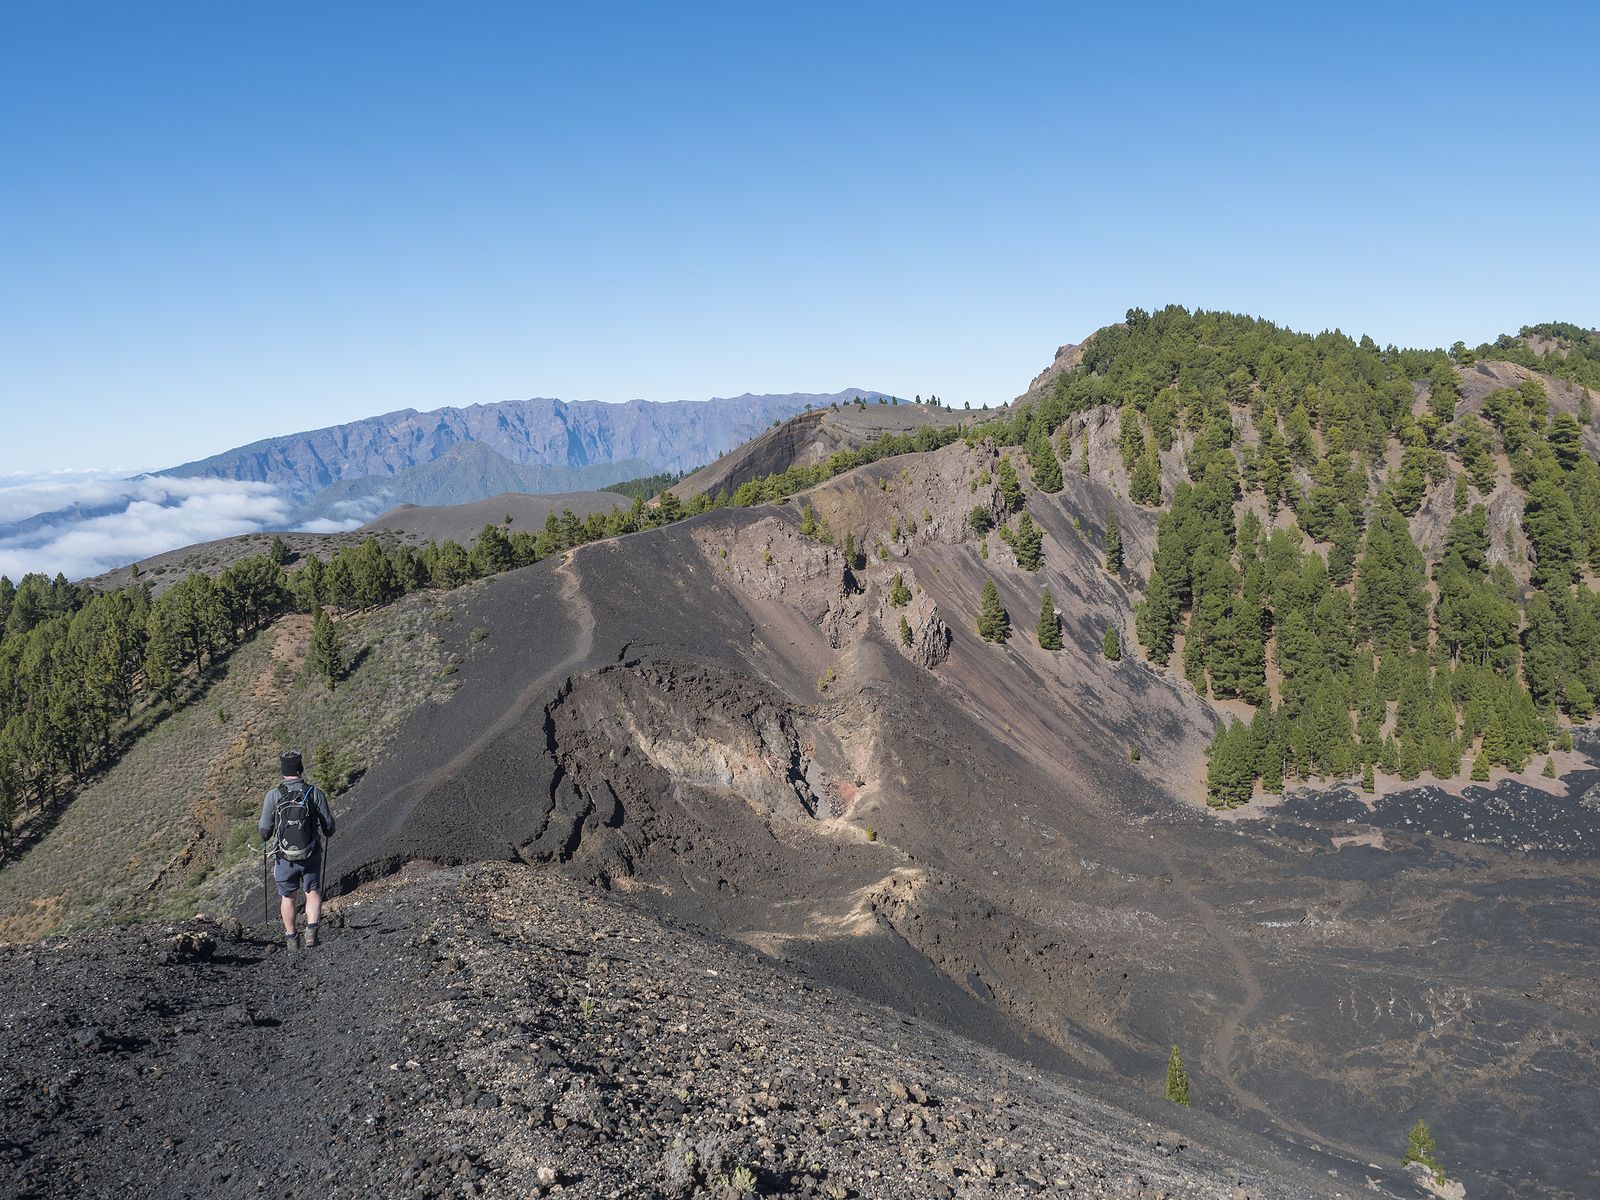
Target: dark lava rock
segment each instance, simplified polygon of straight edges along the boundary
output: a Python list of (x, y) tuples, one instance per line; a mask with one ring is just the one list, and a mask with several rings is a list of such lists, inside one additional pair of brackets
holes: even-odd
[[(1082, 1094), (1064, 1080), (928, 1025), (783, 973), (745, 951), (653, 920), (556, 875), (498, 864), (443, 872), (344, 898), (345, 934), (316, 954), (282, 955), (276, 929), (250, 930), (223, 955), (194, 953), (195, 969), (176, 970), (154, 959), (140, 933), (118, 932), (56, 942), (47, 958), (0, 972), (0, 1028), (7, 1030), (5, 1088), (0, 1094), (0, 1195), (24, 1197), (257, 1197), (282, 1191), (287, 1156), (306, 1194), (338, 1200), (371, 1196), (537, 1196), (816, 1197), (1025, 1196), (1048, 1190), (1103, 1197), (1248, 1195), (1282, 1199), (1351, 1193), (1271, 1147), (1213, 1122), (1196, 1127), (1228, 1141), (1221, 1154), (1196, 1133), (1169, 1132)], [(444, 957), (460, 986), (444, 996), (426, 984)], [(63, 1029), (59, 1013), (108, 1013), (107, 1019)], [(293, 1137), (273, 1115), (288, 1105), (296, 1115)], [(938, 1080), (939, 1105), (912, 1080)]]

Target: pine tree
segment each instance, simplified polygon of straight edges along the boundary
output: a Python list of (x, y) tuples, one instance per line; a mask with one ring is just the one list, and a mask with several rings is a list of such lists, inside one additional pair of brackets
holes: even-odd
[(1037, 627), (1037, 638), (1039, 646), (1043, 649), (1053, 651), (1061, 649), (1063, 645), (1059, 619), (1051, 591), (1047, 588), (1043, 593)]
[(334, 688), (344, 671), (343, 656), (337, 633), (324, 610), (318, 607), (314, 614), (312, 633), (307, 653), (306, 668), (313, 676), (325, 680), (330, 689)]
[(0, 750), (0, 848), (9, 851), (11, 844), (12, 828), (19, 814), (19, 803), (22, 792), (20, 776), (10, 755)]
[(913, 632), (906, 615), (901, 615), (899, 619), (899, 634), (903, 645), (910, 647), (913, 643)]
[(1042, 545), (1043, 531), (1026, 511), (1019, 516), (1015, 531), (1003, 530), (1003, 534), (1009, 532), (1010, 536), (1006, 538), (1014, 553), (1019, 567), (1030, 572), (1038, 570), (1043, 562)]
[(1144, 599), (1136, 606), (1136, 630), (1138, 638), (1150, 661), (1158, 665), (1165, 665), (1171, 657), (1180, 613), (1160, 569), (1151, 572)]
[(1009, 615), (1001, 604), (996, 585), (992, 577), (987, 580), (982, 592), (980, 611), (977, 621), (977, 628), (980, 635), (986, 641), (1002, 644), (1007, 641), (1010, 631)]
[(904, 607), (910, 602), (912, 595), (904, 581), (902, 573), (897, 572), (893, 578), (892, 584), (888, 598), (889, 605), (893, 607)]
[(1108, 625), (1103, 639), (1102, 650), (1104, 658), (1112, 662), (1120, 661), (1121, 655), (1121, 646), (1115, 625)]
[(1123, 553), (1122, 542), (1116, 519), (1115, 512), (1108, 507), (1106, 518), (1104, 538), (1104, 561), (1106, 570), (1114, 575), (1120, 575), (1123, 563)]
[(1137, 406), (1130, 401), (1122, 405), (1119, 411), (1119, 446), (1125, 471), (1131, 471), (1145, 450), (1147, 442)]
[(1165, 1098), (1169, 1101), (1187, 1106), (1189, 1102), (1189, 1082), (1183, 1067), (1181, 1056), (1178, 1046), (1173, 1044), (1170, 1051), (1165, 1086)]
[(1471, 780), (1477, 782), (1487, 782), (1490, 777), (1490, 763), (1487, 753), (1481, 748), (1475, 757), (1471, 771)]
[(846, 564), (853, 569), (860, 569), (864, 564), (864, 560), (858, 553), (853, 532), (846, 531), (843, 552)]
[(1373, 764), (1370, 760), (1363, 763), (1361, 786), (1364, 793), (1371, 794), (1375, 792), (1375, 777)]
[(1022, 506), (1023, 494), (1020, 482), (1009, 456), (1001, 455), (996, 470), (997, 483), (1006, 511), (1014, 511)]
[(1437, 1183), (1443, 1184), (1445, 1176), (1436, 1159), (1436, 1142), (1424, 1120), (1419, 1118), (1408, 1134), (1406, 1151), (1401, 1161), (1402, 1166), (1417, 1163), (1428, 1169)]
[(1080, 434), (1079, 474), (1081, 478), (1088, 478), (1090, 473), (1087, 434), (1086, 427)]
[(1256, 754), (1250, 729), (1235, 720), (1219, 728), (1208, 750), (1208, 802), (1214, 806), (1231, 808), (1250, 800), (1256, 778)]
[(1036, 410), (1027, 444), (1027, 451), (1035, 485), (1041, 492), (1052, 493), (1059, 492), (1064, 484), (1059, 461), (1042, 413)]
[(1149, 508), (1161, 504), (1161, 485), (1159, 461), (1153, 451), (1147, 448), (1138, 460), (1130, 478), (1129, 489), (1129, 497), (1136, 503)]

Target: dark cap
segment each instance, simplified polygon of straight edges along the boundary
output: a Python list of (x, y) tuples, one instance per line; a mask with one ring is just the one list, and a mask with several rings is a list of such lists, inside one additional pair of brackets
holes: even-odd
[(280, 755), (280, 767), (281, 773), (285, 778), (299, 777), (303, 770), (302, 754), (297, 750), (287, 750)]

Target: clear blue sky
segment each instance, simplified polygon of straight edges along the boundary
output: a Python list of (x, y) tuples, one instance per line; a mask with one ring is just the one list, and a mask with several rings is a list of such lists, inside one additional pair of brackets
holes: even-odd
[(404, 3), (102, 4), (8, 0), (0, 9), (0, 390), (6, 433), (0, 471), (173, 464), (255, 438), (385, 411), (543, 395), (610, 400), (863, 387), (983, 404), (1014, 396), (1055, 350), (1136, 306), (1172, 302), (1253, 312), (1299, 328), (1337, 327), (1404, 344), (1475, 342), (1535, 320), (1600, 323), (1600, 54), (1595, 5), (1544, 5), (1535, 16), (1460, 6), (1019, 5), (577, 5)]

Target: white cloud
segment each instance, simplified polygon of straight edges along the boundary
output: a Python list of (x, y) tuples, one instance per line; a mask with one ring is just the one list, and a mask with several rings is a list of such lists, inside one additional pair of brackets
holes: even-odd
[(337, 520), (326, 518), (320, 518), (303, 523), (299, 528), (303, 531), (310, 533), (329, 534), (350, 531), (365, 523), (364, 519), (358, 517), (345, 520)]
[(350, 519), (357, 525), (365, 523), (390, 510), (394, 507), (389, 499), (390, 493), (386, 491), (361, 499), (348, 499), (335, 502), (328, 509), (330, 516), (339, 519)]
[(76, 504), (96, 505), (107, 503), (128, 492), (130, 478), (138, 472), (125, 469), (117, 470), (83, 468), (37, 473), (10, 472), (0, 474), (0, 526)]
[[(37, 478), (0, 487), (0, 524), (77, 504), (107, 510), (85, 518), (64, 511), (27, 529), (0, 533), (0, 572), (15, 580), (32, 571), (82, 578), (185, 545), (285, 526), (289, 512), (285, 500), (272, 485), (253, 482), (144, 476), (132, 479), (110, 480), (94, 472), (81, 472), (77, 478)], [(47, 497), (45, 511), (36, 502)]]

